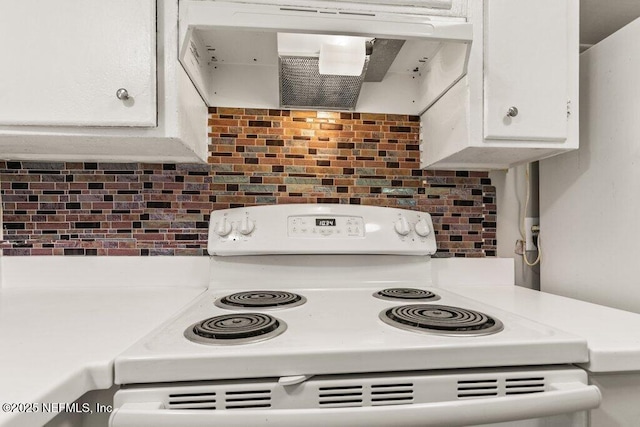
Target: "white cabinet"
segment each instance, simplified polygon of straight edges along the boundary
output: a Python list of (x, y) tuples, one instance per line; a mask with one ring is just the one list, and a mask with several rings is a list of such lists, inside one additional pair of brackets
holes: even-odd
[(485, 41), (484, 45), (485, 105), (484, 137), (488, 139), (545, 140), (563, 141), (567, 136), (567, 104), (569, 95), (567, 88), (567, 70), (568, 6), (567, 1), (551, 0), (489, 0), (485, 9)]
[(578, 0), (485, 0), (485, 2), (469, 2), (469, 19), (474, 25), (474, 38), (467, 76), (437, 104), (422, 115), (421, 163), (423, 167), (437, 169), (459, 168), (472, 169), (500, 169), (558, 154), (578, 147), (578, 59), (579, 51), (578, 28)]
[[(0, 7), (0, 158), (12, 160), (81, 160), (172, 162), (207, 162), (207, 108), (178, 62), (177, 53), (177, 36), (178, 4), (171, 0), (2, 0)], [(127, 96), (117, 96), (118, 89), (126, 89)]]
[[(131, 126), (156, 126), (156, 37), (155, 27), (156, 19), (155, 0), (58, 0), (54, 1), (22, 0), (3, 0), (0, 16), (0, 50), (3, 64), (0, 68), (0, 124), (9, 125)], [(115, 93), (121, 88), (127, 91), (128, 96), (121, 91), (120, 100)]]

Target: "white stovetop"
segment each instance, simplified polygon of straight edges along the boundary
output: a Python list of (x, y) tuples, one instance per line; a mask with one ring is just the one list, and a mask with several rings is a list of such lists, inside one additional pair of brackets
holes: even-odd
[[(286, 289), (306, 297), (306, 303), (296, 307), (265, 311), (219, 308), (213, 304), (216, 299), (234, 292), (239, 289), (209, 290), (168, 325), (146, 337), (115, 360), (115, 383), (122, 384), (217, 379), (371, 372), (383, 372), (391, 370), (414, 370), (574, 363), (587, 361), (587, 345), (583, 339), (437, 288), (428, 289), (440, 296), (440, 300), (426, 303), (455, 306), (480, 311), (504, 322), (504, 330), (492, 335), (468, 337), (417, 333), (396, 328), (382, 322), (378, 316), (381, 311), (400, 305), (421, 303), (417, 301), (393, 301), (377, 299), (371, 295), (381, 287), (357, 287), (350, 283), (334, 283), (332, 289)], [(214, 346), (191, 342), (184, 337), (185, 330), (195, 323), (214, 316), (250, 311), (267, 313), (285, 322), (289, 327), (283, 334), (268, 340), (247, 344)], [(395, 283), (393, 287), (417, 287), (415, 282)]]

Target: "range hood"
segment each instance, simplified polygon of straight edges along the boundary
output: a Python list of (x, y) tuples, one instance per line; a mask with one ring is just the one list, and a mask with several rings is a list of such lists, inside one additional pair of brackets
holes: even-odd
[[(472, 38), (472, 28), (463, 16), (443, 16), (463, 9), (464, 2), (457, 0), (382, 0), (374, 2), (338, 1), (253, 0), (249, 2), (185, 0), (180, 2), (180, 61), (208, 106), (255, 108), (292, 108), (420, 114), (428, 109), (465, 75)], [(342, 62), (354, 62), (351, 71), (326, 71), (329, 54), (336, 54)], [(357, 53), (349, 54), (339, 51), (345, 39)], [(413, 13), (406, 13), (408, 7)]]

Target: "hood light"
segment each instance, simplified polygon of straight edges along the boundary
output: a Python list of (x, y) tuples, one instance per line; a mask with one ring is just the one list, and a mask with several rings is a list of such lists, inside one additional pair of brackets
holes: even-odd
[(314, 57), (318, 58), (318, 70), (321, 75), (358, 76), (362, 74), (366, 56), (366, 45), (370, 38), (353, 36), (283, 33), (278, 33), (278, 52), (280, 56), (295, 56)]
[(358, 76), (362, 74), (366, 55), (366, 39), (358, 37), (348, 37), (341, 44), (325, 43), (321, 44), (319, 59), (319, 73), (323, 75), (333, 75)]

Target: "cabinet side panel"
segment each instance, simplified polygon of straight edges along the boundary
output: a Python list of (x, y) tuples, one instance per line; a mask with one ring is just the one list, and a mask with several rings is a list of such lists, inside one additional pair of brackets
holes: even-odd
[(208, 152), (208, 143), (209, 139), (207, 135), (208, 124), (207, 123), (207, 108), (185, 71), (180, 67), (177, 68), (177, 78), (179, 85), (179, 102), (180, 106), (178, 115), (179, 139), (203, 162), (207, 162)]
[(468, 82), (465, 77), (452, 88), (435, 104), (421, 116), (421, 167), (425, 168), (438, 161), (462, 150), (467, 146), (469, 137), (469, 91)]
[(632, 426), (638, 423), (640, 416), (640, 406), (637, 405), (640, 398), (640, 373), (623, 372), (604, 375), (598, 374), (590, 376), (590, 383), (596, 385), (601, 391), (603, 399), (601, 405), (596, 409), (590, 411), (590, 426)]

